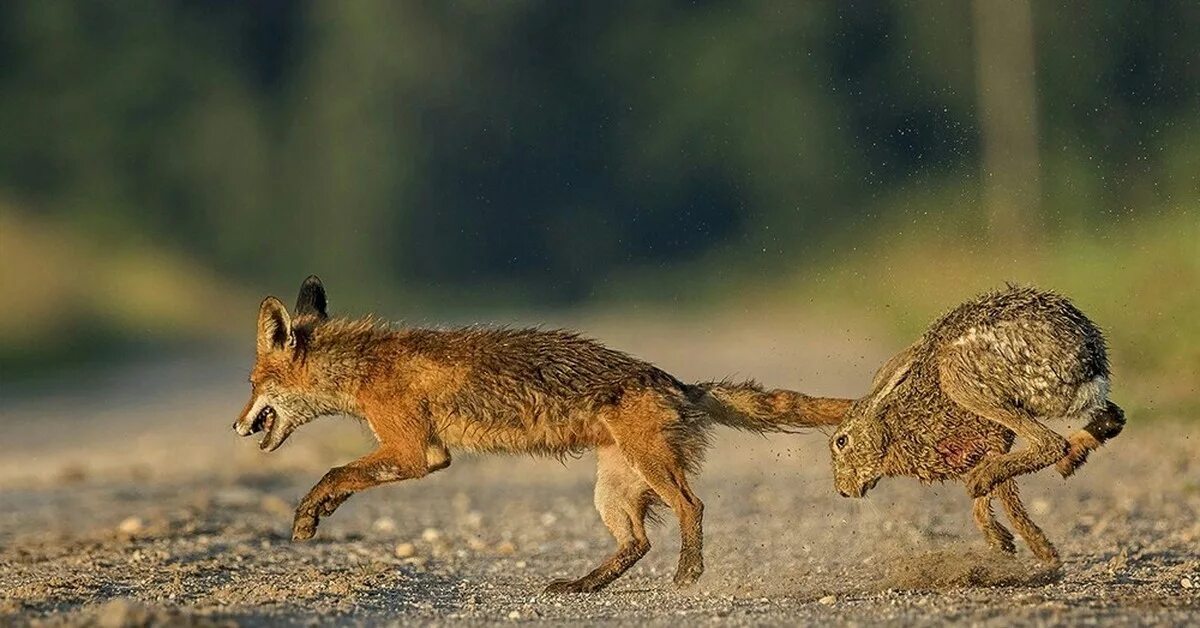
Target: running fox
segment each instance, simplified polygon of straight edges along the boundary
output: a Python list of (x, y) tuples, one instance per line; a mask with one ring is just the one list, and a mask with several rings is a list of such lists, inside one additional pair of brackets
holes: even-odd
[(695, 581), (702, 573), (702, 502), (688, 486), (688, 475), (699, 470), (713, 423), (759, 432), (838, 424), (851, 401), (812, 397), (786, 390), (764, 390), (754, 382), (685, 384), (650, 364), (568, 331), (529, 329), (397, 329), (371, 318), (353, 320), (328, 317), (326, 291), (315, 275), (302, 283), (293, 318), (277, 298), (268, 296), (259, 307), (255, 363), (250, 376), (251, 397), (232, 427), (242, 436), (264, 432), (258, 447), (267, 452), (278, 449), (297, 428), (322, 415), (346, 414), (366, 421), (379, 443), (375, 451), (348, 464), (330, 469), (299, 503), (293, 522), (293, 540), (311, 539), (321, 517), (328, 517), (353, 493), (385, 483), (421, 477), (451, 465), (451, 450), (562, 456), (596, 448), (598, 463), (595, 503), (603, 521), (617, 541), (617, 551), (580, 579), (552, 582), (546, 592), (592, 592), (617, 579), (650, 549), (644, 526), (649, 509), (662, 502), (672, 510), (680, 525), (681, 549), (674, 582), (683, 587)]

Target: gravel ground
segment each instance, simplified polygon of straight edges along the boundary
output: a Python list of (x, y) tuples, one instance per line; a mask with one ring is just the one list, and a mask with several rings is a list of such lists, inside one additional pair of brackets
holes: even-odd
[[(1066, 483), (1048, 471), (1021, 482), (1031, 512), (1060, 550), (1066, 562), (1057, 572), (1040, 569), (1023, 546), (1016, 561), (988, 555), (970, 522), (969, 500), (960, 484), (924, 487), (910, 480), (887, 479), (865, 500), (841, 500), (832, 491), (825, 440), (821, 434), (765, 437), (721, 431), (704, 471), (693, 486), (706, 503), (706, 573), (697, 586), (680, 592), (670, 584), (679, 538), (671, 517), (652, 531), (652, 553), (606, 591), (592, 595), (548, 596), (538, 593), (551, 579), (582, 575), (611, 550), (610, 539), (591, 505), (592, 455), (563, 463), (519, 457), (456, 457), (453, 466), (424, 480), (372, 490), (353, 497), (306, 543), (290, 543), (291, 508), (327, 467), (370, 450), (366, 434), (349, 420), (311, 424), (271, 457), (227, 429), (242, 401), (244, 365), (222, 360), (155, 365), (109, 373), (90, 388), (1, 395), (6, 438), (0, 469), (0, 624), (216, 624), (521, 622), (790, 624), (800, 622), (877, 623), (1075, 624), (1094, 621), (1194, 625), (1200, 620), (1200, 442), (1194, 425), (1165, 419), (1146, 425), (1132, 415), (1129, 429)], [(772, 383), (843, 395), (863, 386), (885, 349), (846, 346), (832, 333), (823, 344), (766, 330), (752, 335), (702, 334), (702, 329), (677, 330), (705, 343), (684, 345), (661, 328), (633, 330), (622, 327), (603, 335), (617, 346), (634, 346), (684, 377), (719, 377), (733, 364)], [(820, 359), (831, 354), (855, 356), (853, 360)]]

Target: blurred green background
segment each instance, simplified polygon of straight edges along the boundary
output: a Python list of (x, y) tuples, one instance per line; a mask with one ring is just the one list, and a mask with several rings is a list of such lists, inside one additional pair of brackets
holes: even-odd
[(1038, 284), (1070, 295), (1108, 332), (1123, 406), (1186, 414), (1197, 408), (1200, 338), (1200, 6), (1195, 2), (511, 2), (9, 1), (0, 4), (0, 364), (7, 383), (57, 377), (80, 364), (97, 366), (219, 343), (247, 344), (259, 298), (271, 292), (290, 300), (304, 275), (321, 274), (337, 310), (432, 322), (604, 310), (633, 318), (718, 313), (733, 319), (866, 320), (887, 336), (871, 340), (898, 349), (942, 310), (1005, 281)]

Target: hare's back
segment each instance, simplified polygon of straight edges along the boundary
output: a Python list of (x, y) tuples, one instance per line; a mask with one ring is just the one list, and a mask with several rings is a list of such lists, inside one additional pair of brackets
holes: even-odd
[(986, 295), (964, 305), (942, 319), (932, 332), (942, 387), (948, 396), (974, 409), (983, 407), (1008, 412), (1019, 411), (1046, 418), (1073, 416), (1090, 411), (1107, 399), (1108, 367), (1103, 340), (1098, 329), (1065, 298), (1053, 293), (1021, 288)]

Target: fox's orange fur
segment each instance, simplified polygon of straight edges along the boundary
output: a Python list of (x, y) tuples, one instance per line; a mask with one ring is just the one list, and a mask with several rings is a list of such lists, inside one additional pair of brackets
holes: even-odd
[(329, 319), (324, 289), (314, 276), (302, 285), (294, 320), (279, 300), (269, 296), (260, 306), (256, 361), (251, 374), (252, 396), (233, 427), (242, 435), (265, 431), (260, 447), (268, 451), (278, 448), (298, 426), (322, 415), (345, 414), (364, 419), (378, 440), (377, 450), (348, 464), (331, 469), (300, 502), (294, 518), (293, 537), (298, 540), (313, 537), (320, 518), (331, 515), (351, 494), (386, 482), (418, 478), (451, 465), (451, 449), (560, 456), (597, 449), (596, 507), (618, 544), (617, 551), (582, 579), (551, 583), (549, 591), (593, 591), (609, 584), (650, 549), (643, 525), (650, 507), (665, 503), (679, 520), (682, 542), (675, 583), (686, 586), (703, 573), (702, 536), (703, 502), (690, 489), (687, 477), (700, 467), (713, 423), (761, 432), (837, 424), (850, 405), (850, 400), (816, 398), (785, 390), (765, 391), (752, 382), (685, 384), (658, 368), (570, 332), (528, 329), (395, 329), (373, 320)]

